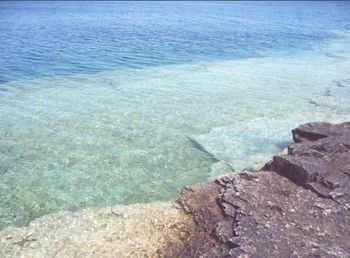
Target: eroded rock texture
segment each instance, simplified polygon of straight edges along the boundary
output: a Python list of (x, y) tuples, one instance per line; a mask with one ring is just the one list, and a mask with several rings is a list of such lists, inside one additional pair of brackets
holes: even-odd
[(190, 237), (181, 257), (334, 257), (350, 257), (350, 212), (349, 208), (350, 170), (350, 123), (335, 125), (324, 123), (311, 123), (300, 126), (292, 131), (296, 143), (289, 146), (288, 155), (279, 155), (274, 157), (272, 162), (265, 166), (271, 170), (254, 173), (237, 173), (222, 177), (213, 182), (205, 184), (200, 184), (185, 188), (178, 202), (193, 216), (196, 226), (190, 230)]
[(274, 156), (270, 169), (276, 171), (280, 174), (287, 177), (297, 184), (307, 188), (311, 189), (322, 197), (329, 198), (350, 208), (350, 123), (335, 125), (324, 123), (311, 123), (300, 126), (292, 131), (294, 139), (298, 139), (299, 143), (291, 144), (288, 149), (288, 155)]

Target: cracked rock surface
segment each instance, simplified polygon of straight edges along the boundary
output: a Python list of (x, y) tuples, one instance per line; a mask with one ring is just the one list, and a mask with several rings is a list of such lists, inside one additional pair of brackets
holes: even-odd
[(350, 123), (335, 125), (324, 123), (309, 123), (292, 130), (295, 143), (289, 146), (287, 155), (277, 155), (265, 166), (269, 171), (237, 173), (219, 178), (214, 182), (200, 184), (185, 188), (178, 202), (193, 216), (195, 224), (186, 246), (182, 252), (181, 257), (296, 257), (350, 257), (350, 212), (349, 208), (350, 170)]
[(275, 156), (269, 168), (290, 179), (295, 183), (299, 185), (312, 190), (320, 196), (331, 199), (350, 208), (350, 123), (345, 123), (337, 125), (333, 125), (326, 123), (311, 123), (300, 126), (292, 131), (294, 139), (298, 138), (298, 143), (291, 144), (288, 149), (288, 155)]

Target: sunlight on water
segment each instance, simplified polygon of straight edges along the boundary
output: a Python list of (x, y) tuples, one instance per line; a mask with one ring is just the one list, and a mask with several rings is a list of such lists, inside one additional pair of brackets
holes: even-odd
[[(242, 170), (264, 161), (280, 151), (291, 142), (290, 129), (303, 122), (319, 120), (336, 122), (349, 119), (350, 103), (350, 71), (349, 52), (344, 51), (344, 44), (334, 42), (327, 48), (314, 50), (299, 56), (255, 58), (229, 61), (176, 65), (139, 69), (131, 69), (85, 75), (47, 77), (28, 81), (16, 81), (1, 85), (0, 98), (0, 211), (0, 228), (10, 224), (22, 225), (38, 216), (60, 210), (76, 210), (84, 207), (168, 200), (177, 196), (177, 189), (185, 185), (203, 181), (231, 170)], [(349, 44), (349, 37), (341, 39)], [(330, 56), (327, 51), (336, 55)]]

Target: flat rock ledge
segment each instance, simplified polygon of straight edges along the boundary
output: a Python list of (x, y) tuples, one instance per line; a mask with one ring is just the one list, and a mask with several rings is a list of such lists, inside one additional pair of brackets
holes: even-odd
[(215, 182), (203, 183), (184, 188), (178, 202), (186, 212), (192, 215), (194, 224), (190, 230), (188, 239), (180, 257), (252, 257), (257, 258), (274, 257), (278, 258), (289, 257), (350, 257), (350, 123), (334, 124), (317, 122), (301, 125), (292, 131), (294, 143), (290, 145), (286, 155), (278, 155), (265, 165), (263, 171), (236, 173), (218, 178)]

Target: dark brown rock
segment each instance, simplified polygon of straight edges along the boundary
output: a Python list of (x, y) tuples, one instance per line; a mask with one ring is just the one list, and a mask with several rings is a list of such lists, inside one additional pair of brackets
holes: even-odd
[(183, 188), (181, 195), (178, 201), (185, 211), (191, 214), (195, 223), (195, 227), (189, 230), (190, 234), (186, 248), (183, 250), (182, 257), (198, 257), (209, 252), (215, 246), (220, 246), (218, 239), (212, 237), (212, 233), (215, 229), (217, 222), (224, 220), (224, 215), (217, 201), (220, 194), (221, 186), (213, 182), (198, 184)]

